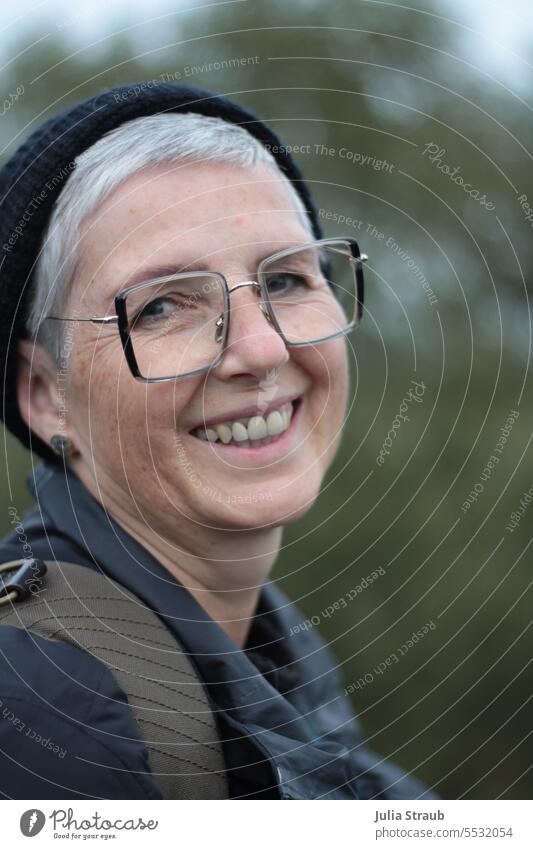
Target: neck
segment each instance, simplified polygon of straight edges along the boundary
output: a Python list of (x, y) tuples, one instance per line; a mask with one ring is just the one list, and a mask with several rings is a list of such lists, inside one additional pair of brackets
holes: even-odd
[(273, 567), (280, 548), (283, 529), (279, 527), (247, 530), (223, 530), (205, 527), (199, 535), (197, 524), (181, 522), (176, 536), (171, 540), (158, 528), (130, 513), (116, 499), (106, 500), (101, 490), (96, 491), (92, 479), (86, 480), (84, 475), (83, 481), (93, 495), (120, 526), (158, 560), (185, 587), (208, 614), (241, 649), (245, 646), (252, 620), (256, 610), (262, 585)]
[(217, 554), (215, 559), (181, 545), (177, 556), (174, 547), (167, 548), (159, 539), (152, 546), (140, 536), (135, 538), (150, 550), (163, 566), (186, 587), (200, 605), (240, 648), (244, 647), (257, 606), (262, 585), (271, 570), (280, 545), (281, 528), (264, 532), (240, 532), (237, 540), (235, 534), (215, 535), (210, 539)]

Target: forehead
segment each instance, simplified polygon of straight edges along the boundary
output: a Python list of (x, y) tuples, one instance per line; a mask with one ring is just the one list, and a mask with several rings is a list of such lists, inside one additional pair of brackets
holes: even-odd
[(277, 168), (265, 164), (249, 170), (226, 163), (182, 163), (161, 165), (140, 171), (123, 182), (84, 223), (80, 243), (80, 261), (75, 285), (79, 287), (78, 294), (85, 298), (111, 298), (146, 267), (204, 262), (206, 267), (226, 273), (253, 270), (263, 256), (294, 244), (305, 242), (310, 238), (298, 214), (289, 186)]

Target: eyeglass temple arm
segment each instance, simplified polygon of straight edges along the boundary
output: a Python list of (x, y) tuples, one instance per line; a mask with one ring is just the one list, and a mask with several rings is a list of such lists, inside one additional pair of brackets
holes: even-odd
[(99, 317), (86, 318), (88, 317), (66, 317), (49, 315), (44, 317), (45, 319), (67, 321), (89, 321), (95, 323), (101, 323), (105, 324), (117, 322), (119, 317), (115, 315), (111, 316)]

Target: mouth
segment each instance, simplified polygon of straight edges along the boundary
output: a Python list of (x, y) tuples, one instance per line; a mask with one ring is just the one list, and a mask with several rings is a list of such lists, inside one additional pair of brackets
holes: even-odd
[(298, 413), (302, 402), (302, 395), (289, 401), (276, 406), (272, 406), (267, 413), (218, 422), (214, 424), (199, 426), (188, 432), (191, 436), (219, 450), (227, 450), (247, 453), (251, 456), (266, 453), (260, 450), (271, 444), (284, 445), (294, 430), (299, 417)]

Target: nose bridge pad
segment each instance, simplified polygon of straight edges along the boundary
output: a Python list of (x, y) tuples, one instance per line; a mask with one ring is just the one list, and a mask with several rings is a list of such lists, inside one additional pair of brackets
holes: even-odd
[[(239, 288), (247, 286), (252, 286), (259, 299), (261, 297), (262, 293), (260, 285), (255, 281), (244, 281), (237, 284), (227, 291), (230, 293)], [(221, 342), (224, 334), (224, 316), (221, 314), (215, 323), (215, 340), (218, 344)], [(263, 301), (259, 301), (258, 306), (269, 324), (276, 329), (267, 307)]]
[(266, 306), (263, 301), (258, 304), (258, 306), (261, 311), (269, 324), (273, 325), (271, 317)]
[(221, 342), (223, 337), (224, 331), (224, 316), (220, 315), (218, 319), (216, 320), (215, 325), (216, 328), (215, 333), (215, 341), (217, 344)]

